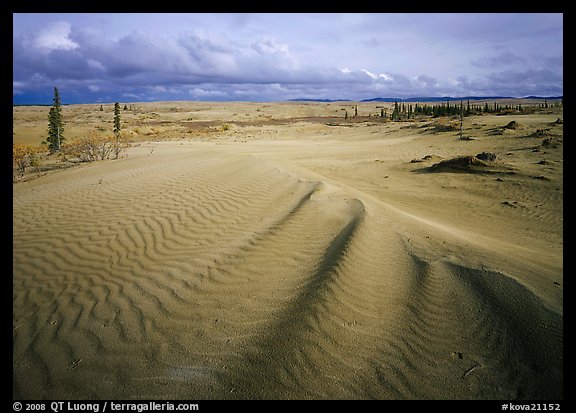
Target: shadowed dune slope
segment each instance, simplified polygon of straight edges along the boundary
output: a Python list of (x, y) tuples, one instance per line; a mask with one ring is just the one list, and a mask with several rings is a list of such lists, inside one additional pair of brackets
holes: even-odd
[[(13, 262), (13, 398), (45, 398), (66, 399), (343, 398), (428, 399), (521, 398), (548, 399), (563, 398), (562, 365), (562, 316), (514, 277), (493, 266), (479, 266), (449, 253), (430, 253), (418, 223), (369, 197), (350, 192), (326, 180), (304, 177), (271, 160), (210, 149), (182, 148), (119, 161), (90, 165), (46, 176), (14, 187)], [(430, 227), (430, 233), (456, 249), (455, 240)], [(483, 249), (475, 256), (490, 255), (489, 263), (505, 259)]]

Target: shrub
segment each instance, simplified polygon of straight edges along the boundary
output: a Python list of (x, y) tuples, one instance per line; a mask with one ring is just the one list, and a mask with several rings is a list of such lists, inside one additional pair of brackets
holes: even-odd
[(40, 147), (24, 144), (13, 144), (13, 163), (16, 167), (18, 172), (18, 179), (22, 178), (24, 175), (27, 167), (30, 166), (39, 167), (41, 160), (39, 156), (43, 149)]
[(129, 139), (127, 134), (123, 131), (113, 137), (111, 143), (111, 150), (115, 157), (115, 160), (119, 158), (121, 153), (127, 149), (130, 145)]
[(90, 131), (86, 137), (75, 141), (64, 146), (64, 160), (73, 159), (75, 158), (81, 162), (92, 162), (99, 159), (103, 160), (108, 158), (112, 149), (111, 144), (112, 138), (104, 135), (97, 129)]
[(103, 134), (100, 130), (96, 129), (89, 132), (87, 136), (65, 146), (63, 160), (75, 159), (81, 162), (92, 162), (98, 160), (102, 160), (109, 159), (112, 153), (117, 160), (122, 151), (129, 147), (129, 141), (127, 135), (123, 132), (113, 136)]

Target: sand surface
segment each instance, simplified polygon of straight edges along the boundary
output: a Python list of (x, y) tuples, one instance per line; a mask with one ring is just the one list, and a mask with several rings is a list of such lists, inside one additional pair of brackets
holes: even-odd
[[(260, 104), (266, 118), (249, 118), (256, 104), (235, 104), (231, 127), (217, 133), (214, 122), (232, 111), (215, 103), (173, 126), (174, 138), (153, 141), (144, 138), (129, 150), (125, 159), (95, 162), (45, 174), (13, 185), (13, 398), (18, 399), (366, 399), (563, 399), (563, 178), (562, 125), (552, 123), (563, 114), (560, 109), (527, 115), (466, 117), (464, 133), (474, 139), (458, 140), (458, 131), (436, 128), (437, 120), (380, 123), (367, 120), (346, 125), (304, 117), (320, 116), (322, 110), (338, 113), (339, 105)], [(497, 154), (497, 160), (475, 169), (427, 169), (440, 161), (485, 151)], [(182, 124), (196, 119), (211, 129), (178, 136)], [(558, 145), (542, 146), (543, 136), (553, 137)], [(513, 119), (520, 124), (516, 129), (501, 128)]]

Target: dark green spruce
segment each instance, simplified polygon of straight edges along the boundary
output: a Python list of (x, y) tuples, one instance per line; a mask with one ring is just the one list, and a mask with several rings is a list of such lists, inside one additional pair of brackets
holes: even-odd
[(119, 136), (121, 129), (121, 122), (120, 107), (119, 103), (115, 103), (114, 106), (114, 135)]
[(61, 147), (65, 140), (63, 133), (64, 129), (63, 125), (62, 108), (62, 103), (58, 89), (55, 86), (54, 93), (53, 104), (49, 111), (48, 118), (48, 136), (45, 142), (42, 142), (48, 145), (50, 153), (54, 153), (60, 151)]

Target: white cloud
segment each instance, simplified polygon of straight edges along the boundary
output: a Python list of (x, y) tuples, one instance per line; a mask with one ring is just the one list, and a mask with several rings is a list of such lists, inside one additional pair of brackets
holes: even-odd
[(33, 45), (37, 48), (45, 52), (48, 52), (54, 50), (72, 50), (78, 48), (79, 45), (70, 39), (71, 26), (70, 23), (63, 21), (54, 23), (47, 27), (40, 30), (37, 36), (33, 41)]
[(259, 56), (257, 60), (264, 62), (268, 65), (283, 69), (298, 69), (298, 61), (290, 52), (288, 44), (279, 42), (272, 38), (264, 37), (260, 41), (251, 43), (251, 47), (257, 54)]
[(87, 59), (87, 63), (89, 67), (94, 69), (102, 71), (105, 70), (105, 66), (100, 62), (96, 60), (92, 59)]
[(393, 81), (394, 79), (393, 77), (388, 74), (384, 73), (376, 74), (365, 69), (362, 69), (361, 71), (368, 75), (368, 76), (374, 80), (378, 81), (378, 80), (382, 79), (385, 81)]
[(208, 90), (200, 88), (195, 88), (188, 91), (188, 94), (194, 98), (200, 99), (213, 98), (224, 98), (227, 96), (225, 92), (217, 90)]
[(22, 93), (22, 89), (25, 88), (26, 84), (26, 82), (18, 81), (14, 80), (13, 83), (13, 93), (16, 94), (20, 94)]
[(393, 77), (385, 73), (381, 73), (377, 76), (380, 78), (384, 79), (386, 81), (393, 81), (394, 79)]
[(375, 80), (379, 78), (378, 77), (376, 74), (369, 71), (365, 69), (360, 70), (370, 77)]
[[(146, 96), (145, 95), (144, 93), (137, 93), (139, 94), (128, 92), (124, 92), (126, 93), (122, 93), (121, 96), (130, 99), (142, 99)], [(107, 99), (108, 101), (111, 100), (108, 96)]]
[(258, 42), (252, 43), (252, 48), (260, 54), (262, 55), (274, 53), (289, 55), (288, 44), (280, 43), (271, 38), (266, 37)]

